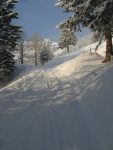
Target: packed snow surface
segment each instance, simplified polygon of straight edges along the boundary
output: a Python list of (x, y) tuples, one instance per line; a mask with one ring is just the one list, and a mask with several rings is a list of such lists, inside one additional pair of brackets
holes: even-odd
[(113, 83), (113, 66), (112, 62), (106, 65), (101, 63), (102, 59), (101, 57), (95, 54), (91, 55), (88, 52), (73, 58), (70, 53), (68, 60), (68, 56), (61, 62), (53, 64), (53, 60), (42, 68), (33, 68), (20, 76), (10, 84), (6, 87), (0, 90), (0, 150), (112, 150), (113, 148), (113, 91), (112, 87)]

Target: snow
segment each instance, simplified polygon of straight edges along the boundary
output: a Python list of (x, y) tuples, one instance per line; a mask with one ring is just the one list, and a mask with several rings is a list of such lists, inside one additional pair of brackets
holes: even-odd
[[(0, 150), (69, 150), (109, 150), (113, 149), (113, 101), (112, 90), (113, 80), (112, 76), (113, 72), (113, 63), (105, 64), (101, 63), (103, 58), (101, 56), (97, 56), (94, 52), (91, 56), (89, 50), (91, 46), (93, 52), (96, 43), (79, 50), (63, 56), (57, 57), (53, 60), (48, 63), (43, 67), (35, 67), (27, 65), (19, 66), (18, 65), (19, 71), (15, 73), (16, 79), (10, 84), (4, 88), (0, 89)], [(104, 45), (98, 49), (104, 51)], [(83, 54), (83, 50), (85, 53)]]

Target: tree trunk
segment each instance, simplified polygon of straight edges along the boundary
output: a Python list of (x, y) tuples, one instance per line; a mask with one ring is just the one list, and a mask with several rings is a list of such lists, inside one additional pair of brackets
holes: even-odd
[(35, 64), (37, 67), (37, 46), (35, 44)]
[(111, 31), (110, 33), (109, 31), (105, 33), (106, 47), (106, 55), (104, 61), (103, 59), (103, 63), (106, 63), (111, 61), (112, 49), (112, 40)]
[(69, 54), (69, 44), (67, 47), (67, 51)]
[(21, 42), (20, 49), (20, 63), (23, 64), (23, 48), (24, 50), (23, 42)]
[(92, 51), (90, 47), (90, 55), (92, 55)]

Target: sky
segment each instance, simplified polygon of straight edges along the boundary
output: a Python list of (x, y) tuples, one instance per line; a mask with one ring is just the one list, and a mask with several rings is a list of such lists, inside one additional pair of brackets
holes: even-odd
[[(19, 13), (19, 18), (16, 23), (22, 26), (24, 31), (25, 31), (25, 35), (27, 38), (31, 38), (29, 37), (32, 36), (33, 33), (38, 32), (42, 38), (48, 38), (52, 40), (53, 41), (57, 41), (59, 37), (59, 30), (55, 28), (59, 23), (65, 20), (70, 14), (63, 12), (64, 11), (60, 8), (55, 6), (55, 4), (57, 0), (20, 0), (17, 5), (16, 9)], [(80, 38), (90, 33), (89, 32), (86, 28), (82, 33), (77, 33), (77, 37)]]

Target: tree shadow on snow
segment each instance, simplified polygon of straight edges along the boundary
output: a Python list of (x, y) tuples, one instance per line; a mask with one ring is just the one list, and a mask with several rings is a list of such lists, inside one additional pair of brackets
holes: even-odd
[[(32, 141), (33, 146), (30, 144), (28, 150), (33, 147), (42, 150), (85, 150), (113, 150), (113, 116), (112, 118), (113, 110), (113, 96), (108, 93), (112, 93), (111, 89), (113, 88), (109, 87), (112, 77), (111, 68), (112, 64), (108, 66), (101, 66), (101, 69), (97, 68), (88, 73), (86, 68), (84, 66), (83, 75), (78, 78), (79, 72), (72, 75), (71, 78), (67, 80), (66, 78), (62, 79), (56, 77), (53, 79), (47, 81), (47, 79), (42, 82), (40, 77), (38, 82), (44, 83), (40, 86), (38, 85), (34, 85), (35, 78), (30, 81), (28, 80), (23, 84), (8, 90), (4, 90), (1, 94), (0, 101), (0, 113), (13, 115), (17, 113), (24, 113), (31, 109), (35, 119), (35, 128), (41, 122), (42, 126), (37, 127), (37, 132), (31, 134), (35, 135), (37, 142)], [(101, 93), (101, 91), (104, 86), (104, 93)], [(109, 80), (106, 73), (109, 72)], [(39, 134), (37, 133), (40, 131), (44, 131)], [(31, 143), (30, 138), (28, 142)], [(39, 142), (42, 140), (44, 142)], [(45, 136), (44, 138), (43, 133)]]

